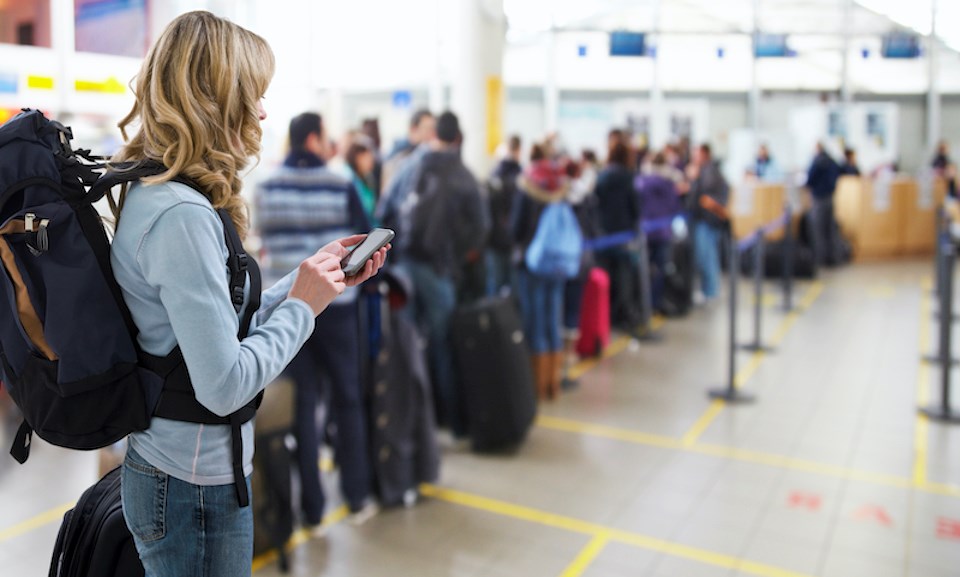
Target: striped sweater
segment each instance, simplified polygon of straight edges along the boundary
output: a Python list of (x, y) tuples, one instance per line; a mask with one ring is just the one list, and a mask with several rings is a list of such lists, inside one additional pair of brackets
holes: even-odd
[[(326, 168), (322, 160), (308, 152), (294, 151), (286, 159), (283, 166), (259, 186), (256, 196), (256, 222), (263, 241), (262, 266), (267, 286), (296, 268), (304, 260), (330, 241), (353, 234), (368, 232), (370, 225), (354, 185), (344, 177)], [(344, 295), (337, 303), (352, 301), (356, 297)]]

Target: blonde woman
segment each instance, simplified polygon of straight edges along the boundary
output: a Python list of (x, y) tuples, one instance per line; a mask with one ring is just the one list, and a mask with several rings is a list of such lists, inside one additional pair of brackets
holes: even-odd
[[(221, 418), (243, 408), (287, 365), (314, 330), (315, 318), (347, 287), (365, 281), (381, 267), (387, 251), (378, 252), (359, 276), (346, 279), (338, 264), (350, 246), (360, 241), (362, 236), (349, 237), (325, 246), (262, 296), (262, 304), (245, 339), (237, 336), (240, 321), (230, 295), (223, 225), (215, 210), (224, 208), (241, 237), (248, 229), (246, 208), (240, 195), (242, 170), (260, 151), (261, 121), (267, 118), (261, 100), (274, 71), (274, 57), (267, 43), (255, 34), (204, 11), (181, 15), (168, 26), (146, 58), (136, 82), (136, 104), (120, 125), (122, 132), (135, 123), (139, 129), (112, 161), (122, 162), (150, 160), (164, 164), (166, 172), (134, 184), (122, 198), (111, 259), (115, 275), (138, 328), (141, 348), (149, 355), (164, 356), (179, 347), (197, 403)], [(243, 480), (235, 484), (241, 467), (233, 468), (235, 444), (230, 425), (198, 423), (155, 417), (146, 431), (131, 434), (122, 474), (123, 511), (148, 577), (235, 577), (251, 574), (253, 517), (251, 506), (242, 506), (249, 484), (253, 443), (252, 421), (238, 426)], [(170, 180), (176, 177), (190, 179), (196, 188)], [(247, 281), (243, 307), (252, 301)]]

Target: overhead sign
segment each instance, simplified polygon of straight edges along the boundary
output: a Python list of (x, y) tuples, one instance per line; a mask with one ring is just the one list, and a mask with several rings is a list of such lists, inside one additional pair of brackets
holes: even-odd
[(18, 75), (9, 73), (0, 72), (0, 94), (6, 93), (15, 94), (18, 92), (18, 88), (19, 80)]
[(406, 90), (398, 90), (393, 93), (392, 98), (392, 104), (394, 108), (405, 110), (410, 108), (412, 104), (412, 95), (410, 91)]
[(40, 90), (53, 90), (54, 86), (54, 78), (50, 77), (31, 75), (27, 77), (27, 86), (29, 89)]
[(126, 94), (126, 87), (113, 76), (104, 81), (78, 80), (75, 81), (75, 90), (78, 92), (91, 92), (111, 94)]

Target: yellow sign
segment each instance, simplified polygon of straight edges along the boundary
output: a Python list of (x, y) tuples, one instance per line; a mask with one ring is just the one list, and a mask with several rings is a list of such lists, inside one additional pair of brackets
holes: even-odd
[(113, 76), (104, 81), (75, 80), (75, 90), (79, 92), (95, 92), (113, 94), (122, 94), (126, 93), (126, 87)]
[(502, 80), (500, 76), (487, 76), (487, 101), (486, 105), (487, 117), (487, 154), (492, 155), (495, 153), (497, 148), (503, 141), (503, 117), (504, 89)]
[(27, 77), (27, 84), (28, 88), (38, 90), (53, 90), (54, 86), (54, 80), (52, 77), (38, 76), (32, 75)]

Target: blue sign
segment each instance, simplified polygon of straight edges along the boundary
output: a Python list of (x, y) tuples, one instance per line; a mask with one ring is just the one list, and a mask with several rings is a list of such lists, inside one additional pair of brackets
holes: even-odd
[(718, 47), (716, 52), (718, 60), (719, 59), (723, 59), (725, 55), (725, 49), (722, 47)]
[(620, 31), (610, 33), (610, 56), (632, 56), (637, 57), (646, 55), (645, 44), (645, 35), (642, 33)]
[(404, 90), (394, 91), (392, 98), (392, 104), (394, 108), (403, 109), (409, 109), (412, 104), (412, 95), (410, 91)]
[(579, 45), (578, 48), (578, 56), (581, 57), (586, 57), (587, 55), (587, 46), (585, 45)]
[(0, 93), (5, 93), (14, 94), (18, 93), (19, 76), (15, 74), (5, 73), (0, 73)]

